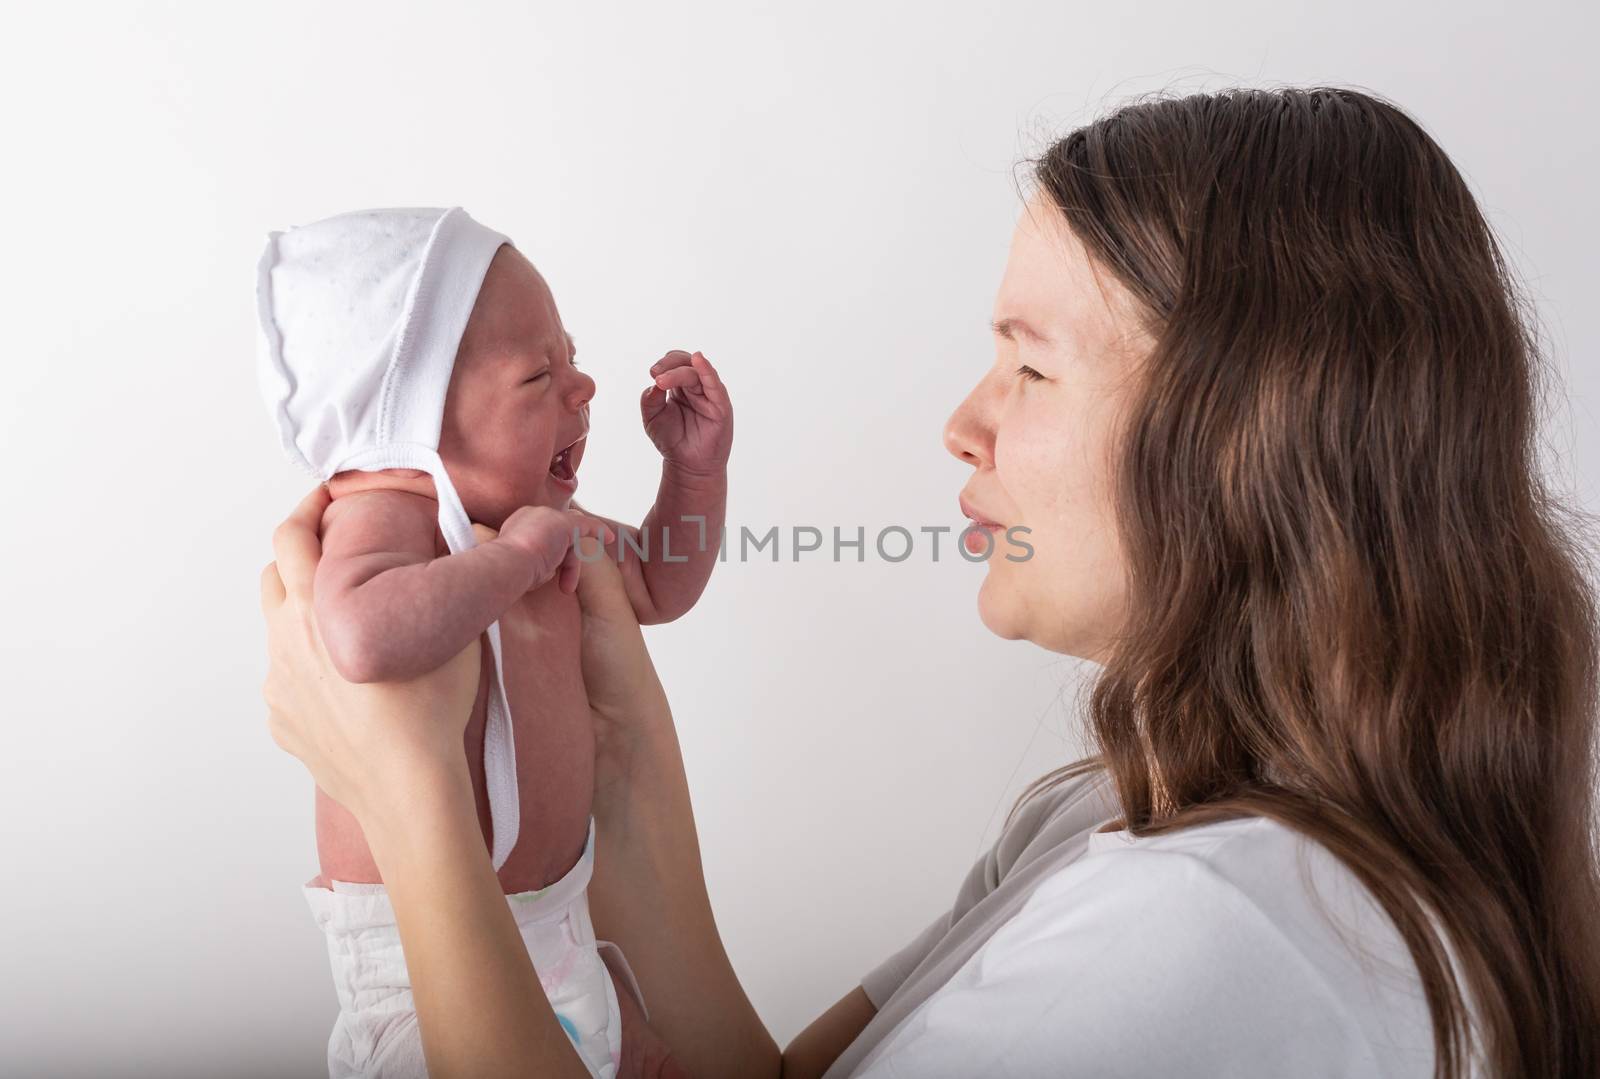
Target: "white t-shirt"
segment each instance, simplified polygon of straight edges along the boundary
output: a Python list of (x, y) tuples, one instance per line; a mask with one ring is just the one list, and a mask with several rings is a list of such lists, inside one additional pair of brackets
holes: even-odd
[[(1434, 1057), (1429, 1014), (1412, 959), (1391, 921), (1354, 876), (1322, 846), (1273, 821), (1250, 817), (1143, 839), (1096, 829), (1108, 819), (1103, 776), (1071, 787), (1033, 817), (1032, 834), (1013, 841), (1009, 867), (1003, 850), (975, 868), (964, 889), (985, 892), (935, 923), (862, 982), (891, 1029), (873, 1031), (870, 1051), (846, 1053), (854, 1079), (975, 1079), (979, 1077), (1235, 1077), (1268, 1079), (1361, 1076), (1403, 1079), (1431, 1077)], [(982, 906), (1003, 891), (1008, 874), (1034, 869), (1027, 896), (969, 947), (970, 954), (939, 972), (940, 951), (973, 922), (997, 917)], [(917, 982), (920, 973), (940, 981), (913, 1007), (896, 1016), (895, 996)]]

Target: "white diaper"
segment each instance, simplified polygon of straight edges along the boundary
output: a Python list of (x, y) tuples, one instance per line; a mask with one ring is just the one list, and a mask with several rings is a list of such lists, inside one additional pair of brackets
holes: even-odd
[[(328, 1044), (329, 1079), (420, 1079), (427, 1075), (407, 969), (391, 904), (383, 885), (332, 881), (332, 890), (308, 884), (302, 889), (319, 926), (325, 931), (340, 1010)], [(638, 989), (616, 945), (596, 940), (587, 905), (587, 889), (593, 867), (594, 823), (591, 818), (586, 848), (572, 870), (545, 889), (506, 896), (546, 994), (559, 1021), (593, 1076), (614, 1079), (620, 1058), (621, 1022), (616, 990), (598, 949), (613, 948), (620, 973), (637, 999)]]

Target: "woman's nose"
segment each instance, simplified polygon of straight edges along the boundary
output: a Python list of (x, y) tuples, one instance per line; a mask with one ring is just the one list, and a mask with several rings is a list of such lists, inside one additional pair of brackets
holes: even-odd
[(981, 404), (980, 397), (985, 385), (981, 382), (955, 410), (944, 427), (943, 442), (947, 451), (965, 463), (978, 468), (992, 463), (993, 426)]

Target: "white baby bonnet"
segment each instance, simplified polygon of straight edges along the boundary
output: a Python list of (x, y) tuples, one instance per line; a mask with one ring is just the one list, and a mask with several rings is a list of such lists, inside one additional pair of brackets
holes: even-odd
[[(270, 235), (258, 265), (257, 296), (260, 331), (257, 369), (260, 386), (288, 457), (323, 482), (342, 470), (417, 469), (430, 473), (438, 493), (440, 530), (452, 554), (476, 546), (470, 523), (438, 453), (446, 394), (458, 346), (493, 255), (509, 238), (480, 224), (459, 207), (448, 209), (383, 209), (351, 212)], [(483, 763), (492, 820), (492, 863), (499, 870), (514, 847), (520, 826), (514, 740), (504, 682), (498, 621), (488, 628), (496, 681), (489, 698)]]

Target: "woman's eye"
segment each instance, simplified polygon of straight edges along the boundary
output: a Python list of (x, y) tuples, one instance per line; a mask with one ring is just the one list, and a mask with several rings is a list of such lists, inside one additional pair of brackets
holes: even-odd
[(1016, 374), (1020, 377), (1028, 381), (1035, 381), (1042, 380), (1046, 377), (1034, 369), (1026, 365), (1022, 365), (1017, 368)]

